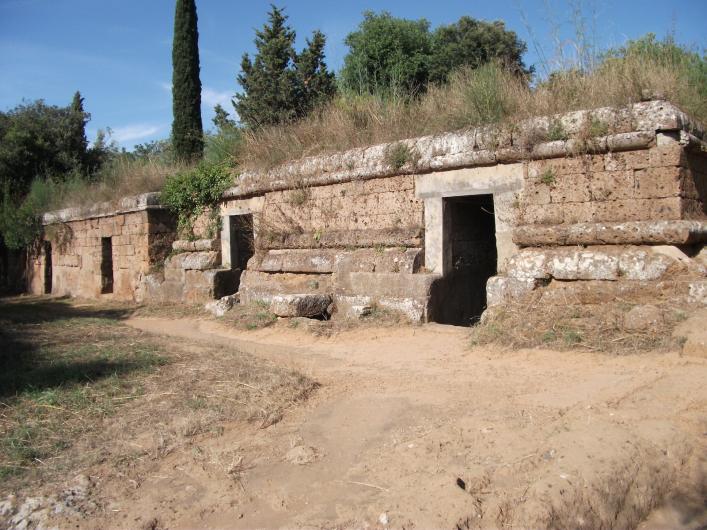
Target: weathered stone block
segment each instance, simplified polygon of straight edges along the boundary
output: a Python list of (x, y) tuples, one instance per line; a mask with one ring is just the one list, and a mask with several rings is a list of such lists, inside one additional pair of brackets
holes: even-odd
[(601, 201), (632, 198), (634, 197), (634, 172), (630, 170), (617, 170), (613, 171), (607, 171), (597, 172), (593, 174), (590, 180), (591, 199), (595, 201)]
[(220, 239), (200, 239), (198, 240), (174, 240), (171, 247), (176, 251), (190, 252), (213, 251), (218, 251), (221, 247)]
[(232, 309), (233, 305), (238, 302), (238, 295), (228, 295), (216, 300), (211, 301), (206, 303), (204, 307), (210, 313), (217, 317), (221, 317), (225, 315), (225, 313)]
[(374, 303), (370, 296), (358, 295), (336, 295), (334, 298), (334, 302), (337, 316), (345, 318), (359, 318), (372, 314)]
[(347, 295), (368, 295), (375, 299), (386, 298), (421, 298), (429, 296), (430, 290), (433, 283), (442, 277), (437, 274), (409, 274), (364, 272), (352, 272), (347, 274), (337, 275), (335, 285), (335, 293)]
[(552, 203), (579, 203), (586, 202), (591, 200), (591, 196), (589, 184), (586, 174), (579, 173), (573, 174), (564, 174), (556, 176), (554, 184), (550, 186), (550, 195)]
[(548, 253), (540, 249), (523, 249), (508, 260), (506, 266), (506, 272), (509, 277), (519, 280), (526, 280), (545, 279), (549, 278), (549, 273), (547, 264), (548, 258)]
[(635, 194), (636, 198), (655, 198), (676, 197), (680, 195), (681, 189), (681, 175), (680, 168), (674, 167), (657, 167), (645, 169), (635, 171)]
[(272, 296), (270, 300), (269, 311), (277, 316), (286, 317), (312, 317), (327, 314), (329, 305), (333, 302), (331, 296), (327, 294), (288, 294), (282, 295), (278, 294)]
[(234, 293), (238, 290), (239, 284), (240, 270), (220, 269), (213, 269), (209, 270), (186, 270), (184, 284), (184, 300), (191, 303), (199, 303), (207, 300), (218, 299)]
[(486, 286), (487, 302), (487, 306), (491, 307), (519, 299), (535, 289), (538, 285), (538, 281), (534, 279), (520, 279), (508, 277), (496, 276), (489, 278)]
[(590, 250), (574, 251), (557, 253), (549, 259), (548, 265), (549, 273), (553, 278), (563, 280), (616, 280), (619, 275), (619, 260), (617, 256), (612, 255), (602, 252), (594, 252)]
[(614, 302), (617, 298), (628, 299), (635, 297), (643, 297), (655, 287), (655, 282), (625, 281), (606, 281), (596, 280), (594, 281), (570, 282), (552, 281), (539, 291), (541, 297), (539, 303), (550, 305), (593, 305)]
[(220, 265), (220, 252), (214, 251), (206, 251), (204, 252), (188, 252), (175, 255), (167, 259), (165, 263), (165, 268), (180, 268), (186, 270), (205, 270), (214, 268)]
[(680, 145), (670, 145), (668, 146), (654, 147), (649, 150), (649, 163), (650, 167), (655, 167), (678, 166), (684, 162), (685, 158), (684, 151)]
[(688, 301), (692, 303), (696, 303), (704, 305), (707, 305), (707, 280), (700, 280), (688, 283)]
[(648, 247), (642, 248), (597, 246), (584, 249), (562, 247), (550, 249), (523, 249), (508, 260), (506, 270), (508, 276), (517, 280), (539, 280), (553, 278), (561, 280), (608, 280), (613, 281), (623, 278), (631, 280), (654, 280), (662, 277), (671, 265), (679, 265), (679, 260), (662, 252), (655, 252)]
[(632, 249), (621, 253), (619, 259), (619, 268), (621, 276), (630, 280), (655, 280), (660, 278), (675, 261), (668, 256), (645, 250), (637, 249)]
[(513, 240), (516, 244), (524, 246), (579, 245), (593, 245), (614, 244), (618, 245), (659, 244), (679, 245), (707, 241), (707, 221), (681, 221), (657, 221), (602, 223), (582, 223), (570, 225), (536, 226), (529, 225), (516, 227), (513, 231)]

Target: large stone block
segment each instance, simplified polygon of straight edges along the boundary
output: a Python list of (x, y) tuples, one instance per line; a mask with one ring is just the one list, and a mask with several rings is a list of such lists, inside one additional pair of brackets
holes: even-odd
[(486, 286), (487, 302), (488, 307), (498, 305), (519, 299), (535, 289), (539, 284), (538, 280), (532, 279), (520, 279), (508, 277), (496, 276), (489, 278)]
[(344, 230), (334, 230), (324, 229), (311, 232), (302, 232), (294, 231), (290, 228), (281, 229), (265, 229), (256, 237), (256, 246), (261, 250), (276, 249), (299, 249), (332, 248), (337, 249), (370, 247), (422, 247), (424, 230), (418, 225), (413, 227), (393, 228), (379, 228)]
[(566, 247), (557, 247), (549, 249), (523, 249), (507, 261), (506, 273), (509, 277), (519, 280), (545, 280), (551, 278), (562, 280), (607, 280), (614, 281), (621, 278), (632, 280), (655, 280), (661, 278), (671, 265), (686, 266), (681, 260), (664, 252), (654, 250), (650, 247), (621, 247), (598, 246), (589, 248)]
[(262, 301), (269, 302), (273, 295), (282, 294), (298, 294), (302, 293), (319, 294), (329, 294), (333, 291), (331, 274), (306, 274), (280, 273), (268, 273), (252, 270), (245, 270), (240, 277), (239, 294), (241, 303), (248, 304)]
[(593, 281), (569, 282), (553, 281), (539, 291), (540, 295), (539, 304), (564, 306), (565, 305), (595, 305), (613, 302), (617, 299), (630, 301), (634, 299), (644, 298), (648, 295), (653, 294), (657, 297), (659, 296), (659, 289), (655, 282), (629, 281), (608, 281), (597, 280)]
[(390, 298), (404, 299), (409, 298), (428, 298), (433, 283), (442, 277), (437, 274), (408, 274), (364, 272), (352, 272), (347, 274), (337, 275), (335, 283), (335, 293), (343, 295), (367, 295), (375, 299)]
[(339, 250), (327, 249), (310, 249), (274, 250), (266, 251), (262, 257), (253, 260), (252, 267), (259, 271), (268, 272), (339, 273), (360, 271), (365, 272), (391, 272), (410, 273), (417, 272), (421, 266), (422, 250), (418, 248), (414, 249), (400, 248), (380, 248), (374, 249)]
[(220, 265), (220, 260), (221, 256), (220, 252), (214, 251), (206, 251), (202, 252), (187, 252), (171, 256), (165, 261), (165, 268), (180, 268), (186, 270), (204, 270), (216, 268)]
[(277, 316), (286, 317), (312, 317), (327, 314), (329, 306), (332, 302), (331, 296), (327, 294), (278, 294), (272, 296), (270, 299), (269, 311)]
[(659, 244), (678, 245), (695, 243), (707, 240), (707, 221), (652, 221), (608, 223), (581, 223), (570, 225), (536, 226), (527, 225), (514, 228), (513, 233), (513, 240), (516, 244), (525, 246), (584, 245), (597, 245), (612, 244), (616, 245)]
[(172, 242), (172, 247), (175, 251), (188, 252), (217, 251), (222, 247), (219, 239), (199, 239), (197, 240), (176, 240)]
[(235, 293), (238, 289), (241, 270), (221, 269), (212, 269), (203, 271), (197, 270), (187, 270), (185, 274), (185, 296), (190, 299), (198, 300), (202, 298), (205, 299), (215, 299)]

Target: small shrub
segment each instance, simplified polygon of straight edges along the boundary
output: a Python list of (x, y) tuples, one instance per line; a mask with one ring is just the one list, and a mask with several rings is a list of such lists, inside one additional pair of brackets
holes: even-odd
[(589, 122), (587, 129), (587, 133), (590, 138), (594, 138), (604, 136), (608, 134), (609, 128), (608, 124), (604, 122), (593, 116), (592, 116)]
[(563, 141), (568, 139), (568, 135), (562, 124), (559, 120), (553, 120), (548, 130), (547, 139), (550, 141)]
[(408, 162), (414, 165), (419, 157), (414, 151), (408, 147), (405, 143), (399, 142), (389, 147), (386, 153), (385, 158), (386, 164), (396, 170), (400, 169)]
[(549, 186), (554, 184), (556, 181), (556, 177), (554, 171), (550, 168), (549, 168), (544, 171), (540, 177), (540, 182), (544, 184)]
[(309, 189), (300, 187), (293, 190), (289, 192), (289, 196), (288, 198), (291, 205), (298, 206), (302, 206), (308, 201), (310, 194)]

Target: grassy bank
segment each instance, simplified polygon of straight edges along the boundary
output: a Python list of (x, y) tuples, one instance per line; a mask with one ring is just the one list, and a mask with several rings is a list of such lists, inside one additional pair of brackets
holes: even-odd
[(707, 64), (697, 56), (670, 44), (647, 40), (643, 45), (607, 55), (595, 70), (584, 72), (572, 69), (554, 72), (548, 79), (532, 87), (524, 80), (494, 64), (471, 70), (457, 71), (448, 84), (432, 87), (421, 97), (411, 100), (399, 97), (359, 96), (341, 95), (326, 107), (295, 123), (248, 132), (240, 157), (243, 165), (251, 169), (268, 168), (291, 159), (431, 134), (490, 124), (509, 125), (527, 118), (607, 106), (620, 107), (640, 101), (646, 97), (657, 95), (672, 101), (697, 120), (707, 123)]

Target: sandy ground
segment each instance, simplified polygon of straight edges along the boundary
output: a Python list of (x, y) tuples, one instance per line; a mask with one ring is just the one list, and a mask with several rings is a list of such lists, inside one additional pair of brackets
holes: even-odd
[[(467, 329), (432, 325), (414, 327), (353, 329), (329, 338), (315, 337), (305, 329), (280, 326), (241, 333), (212, 320), (133, 318), (127, 324), (157, 334), (240, 349), (292, 367), (314, 377), (323, 385), (305, 405), (290, 410), (279, 423), (264, 429), (245, 424), (226, 425), (222, 435), (197, 437), (190, 447), (149, 464), (139, 488), (115, 479), (101, 484), (100, 496), (108, 502), (105, 514), (82, 522), (86, 528), (504, 528), (549, 527), (618, 528), (636, 526), (676, 482), (684, 484), (702, 503), (707, 409), (707, 359), (674, 353), (616, 356), (586, 352), (508, 351), (469, 348)], [(705, 514), (670, 506), (655, 512), (642, 528), (698, 528)], [(694, 325), (704, 329), (705, 320)]]

